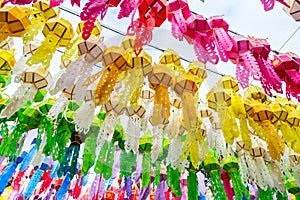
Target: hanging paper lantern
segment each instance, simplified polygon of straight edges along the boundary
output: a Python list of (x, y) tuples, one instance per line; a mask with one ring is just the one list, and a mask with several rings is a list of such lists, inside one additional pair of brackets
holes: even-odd
[(128, 153), (131, 150), (136, 153), (138, 152), (139, 145), (140, 139), (140, 119), (144, 117), (146, 112), (146, 109), (142, 106), (135, 106), (135, 108), (128, 106), (126, 110), (129, 117), (128, 122), (128, 128), (126, 136), (125, 145), (125, 149)]
[(186, 1), (177, 0), (173, 0), (168, 2), (167, 10), (168, 14), (168, 19), (172, 24), (172, 35), (177, 39), (181, 41), (183, 40), (183, 36), (187, 31), (187, 26), (185, 20), (189, 18), (191, 15), (192, 14), (190, 10)]
[(224, 188), (219, 177), (220, 171), (220, 164), (213, 152), (210, 152), (203, 161), (205, 171), (206, 171), (209, 173), (210, 177), (210, 182), (212, 186), (214, 189), (212, 190), (214, 198), (215, 197), (217, 197), (221, 199), (227, 199), (226, 194), (224, 190)]
[(229, 28), (229, 26), (227, 22), (220, 16), (212, 16), (214, 17), (210, 17), (208, 21), (213, 31), (213, 35), (215, 43), (219, 53), (219, 55), (222, 61), (227, 62), (228, 60), (229, 59), (227, 53), (226, 55), (226, 51), (229, 51), (233, 46), (234, 45), (232, 41), (231, 37), (228, 32)]
[(276, 160), (280, 160), (280, 154), (284, 154), (284, 145), (282, 140), (274, 128), (272, 123), (271, 122), (272, 116), (273, 118), (273, 113), (271, 109), (268, 105), (264, 105), (259, 103), (252, 103), (250, 109), (248, 109), (248, 105), (245, 105), (246, 111), (249, 116), (255, 121), (258, 122), (263, 129), (264, 132), (257, 132), (261, 138), (267, 141), (268, 145), (268, 147), (271, 157)]
[(172, 78), (170, 69), (168, 68), (164, 65), (157, 65), (153, 67), (153, 71), (148, 75), (149, 85), (150, 83), (150, 88), (155, 90), (154, 97), (154, 104), (153, 113), (152, 117), (151, 122), (153, 125), (157, 125), (162, 123), (166, 120), (167, 120), (170, 115), (170, 103), (168, 91), (168, 87), (170, 87), (172, 83)]
[(54, 53), (58, 47), (67, 47), (74, 35), (73, 29), (71, 23), (66, 20), (62, 18), (55, 18), (47, 21), (42, 31), (45, 37), (45, 39), (39, 47), (33, 56), (28, 59), (26, 63), (31, 66), (32, 65), (38, 63), (42, 63), (46, 68), (50, 66), (50, 62)]
[(4, 116), (9, 117), (11, 116), (29, 101), (35, 96), (38, 91), (46, 88), (51, 78), (51, 75), (49, 71), (38, 65), (36, 65), (32, 67), (27, 69), (22, 75), (21, 79), (23, 82), (22, 84), (17, 90), (14, 97), (12, 98), (10, 102), (4, 110), (2, 111), (1, 115)]
[(110, 100), (104, 104), (105, 112), (106, 110), (106, 115), (100, 130), (98, 135), (97, 138), (97, 146), (100, 147), (102, 146), (105, 141), (109, 141), (109, 143), (112, 139), (115, 128), (117, 121), (118, 116), (122, 114), (124, 111), (124, 107), (121, 107), (116, 100)]
[[(122, 91), (120, 95), (120, 99), (119, 101), (120, 105), (126, 107), (129, 101), (132, 107), (138, 106), (137, 105), (142, 89), (144, 85), (144, 76), (146, 76), (150, 73), (152, 72), (152, 57), (147, 53), (141, 49), (139, 50), (132, 50), (132, 52), (130, 56), (128, 61), (130, 66), (132, 66), (132, 69), (127, 70), (122, 80), (124, 86)], [(131, 51), (131, 47), (126, 50)], [(135, 81), (134, 82), (131, 80), (135, 79)]]
[(32, 4), (33, 7), (36, 8), (42, 12), (44, 17), (45, 17), (46, 20), (48, 20), (52, 18), (58, 17), (60, 13), (60, 9), (57, 7), (51, 7), (50, 4), (44, 1), (37, 1), (37, 2)]
[(105, 68), (103, 71), (102, 75), (96, 88), (96, 91), (94, 101), (96, 106), (100, 105), (107, 101), (109, 97), (113, 90), (118, 78), (118, 75), (123, 71), (128, 70), (126, 69), (131, 68), (133, 67), (129, 65), (128, 60), (128, 56), (127, 52), (126, 52), (119, 47), (113, 46), (114, 47), (107, 48), (105, 49), (103, 57), (102, 63)]
[(229, 173), (230, 173), (230, 177), (232, 184), (232, 186), (234, 190), (235, 196), (237, 199), (241, 199), (244, 197), (246, 197), (248, 199), (250, 199), (249, 191), (247, 189), (245, 185), (243, 185), (239, 169), (238, 160), (234, 157), (228, 156), (222, 160), (222, 164), (225, 171)]
[(192, 14), (186, 21), (187, 25), (187, 32), (184, 36), (189, 43), (193, 43), (194, 44), (194, 48), (198, 61), (205, 63), (208, 61), (214, 64), (218, 64), (219, 58), (215, 52), (212, 37), (213, 32), (211, 27), (207, 20), (204, 16)]
[[(293, 59), (292, 55), (288, 53), (283, 53), (285, 54), (274, 55), (274, 59), (272, 60), (272, 64), (275, 71), (281, 79), (281, 80), (285, 81), (286, 85), (286, 95), (289, 100), (291, 95), (299, 100), (300, 87), (298, 83), (298, 82), (293, 81), (295, 80), (293, 76), (294, 75), (296, 76), (299, 70), (300, 63), (295, 59)], [(297, 72), (296, 73), (289, 73), (289, 71)]]
[(270, 44), (265, 39), (261, 39), (252, 37), (249, 37), (250, 42), (252, 46), (252, 52), (260, 68), (261, 74), (259, 78), (262, 84), (262, 86), (265, 92), (270, 96), (272, 96), (271, 89), (272, 89), (279, 93), (282, 93), (282, 84), (280, 79), (274, 70), (270, 62), (268, 57), (270, 52), (271, 52)]
[(27, 126), (27, 127), (29, 130), (32, 129), (37, 128), (40, 122), (40, 117), (41, 117), (39, 112), (36, 108), (32, 107), (28, 107), (22, 112), (23, 116), (20, 120), (20, 122)]
[(250, 42), (249, 39), (241, 35), (239, 35), (232, 38), (233, 46), (227, 53), (228, 56), (233, 63), (236, 64), (236, 75), (237, 79), (243, 88), (244, 88), (248, 87), (249, 81), (249, 77), (251, 76), (255, 79), (259, 79), (257, 78), (261, 76), (260, 75), (259, 67), (252, 53), (251, 54), (252, 47)]
[(21, 37), (23, 33), (23, 31), (27, 29), (27, 28), (31, 23), (28, 14), (18, 7), (6, 6), (0, 9), (0, 42), (4, 41), (8, 36), (15, 37)]

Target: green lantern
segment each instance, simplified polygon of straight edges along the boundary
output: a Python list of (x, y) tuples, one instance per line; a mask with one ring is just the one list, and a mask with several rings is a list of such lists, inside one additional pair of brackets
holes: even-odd
[(238, 161), (236, 157), (234, 157), (228, 156), (222, 160), (223, 169), (230, 174), (231, 181), (232, 185), (236, 198), (237, 199), (243, 199), (243, 197), (250, 199), (250, 195), (249, 192), (246, 187), (243, 183), (241, 177), (239, 169)]
[(28, 127), (29, 131), (30, 129), (34, 129), (38, 127), (40, 123), (41, 116), (39, 112), (36, 107), (31, 106), (29, 106), (25, 108), (25, 110), (21, 113), (23, 114), (18, 116), (20, 123), (21, 123)]
[(55, 101), (54, 99), (50, 98), (48, 99), (47, 99), (44, 101), (38, 104), (37, 106), (40, 112), (41, 112), (45, 115), (47, 115), (47, 114), (53, 105)]

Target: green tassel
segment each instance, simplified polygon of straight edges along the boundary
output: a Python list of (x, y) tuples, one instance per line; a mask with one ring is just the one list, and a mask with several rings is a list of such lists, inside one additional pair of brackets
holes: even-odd
[(103, 177), (107, 180), (111, 177), (112, 174), (112, 170), (114, 161), (115, 147), (114, 142), (110, 142), (106, 158), (102, 173), (103, 173)]
[(5, 156), (6, 154), (7, 156), (8, 149), (9, 149), (7, 144), (9, 144), (9, 136), (8, 131), (9, 133), (8, 124), (7, 126), (6, 122), (2, 122), (4, 123), (1, 123), (1, 131), (2, 141), (0, 147), (0, 156), (1, 158)]
[(103, 167), (106, 155), (106, 153), (108, 149), (108, 143), (106, 140), (102, 147), (99, 153), (95, 168), (94, 169), (95, 173), (97, 174), (101, 174), (103, 171)]
[(227, 197), (222, 183), (220, 179), (219, 172), (215, 170), (214, 170), (210, 172), (210, 178), (211, 184), (212, 190), (211, 188), (214, 198), (215, 198), (219, 200), (227, 200)]
[(248, 199), (249, 200), (250, 200), (250, 196), (249, 192), (245, 186), (244, 186), (242, 182), (241, 177), (239, 170), (230, 170), (230, 175), (233, 188), (236, 199), (243, 199), (243, 197)]
[(155, 172), (155, 181), (154, 182), (156, 186), (159, 186), (160, 182), (160, 172), (161, 162), (159, 161), (158, 160), (155, 164), (156, 171)]
[(43, 152), (47, 157), (50, 156), (54, 149), (55, 143), (56, 145), (55, 136), (54, 125), (53, 121), (48, 118), (49, 117), (44, 117), (41, 122), (44, 126), (46, 137), (46, 143), (44, 147)]
[(127, 179), (131, 176), (132, 172), (132, 168), (136, 162), (137, 158), (136, 154), (135, 154), (131, 151), (130, 150), (127, 154), (125, 151), (123, 151), (120, 158), (120, 173), (126, 177)]
[(261, 200), (269, 200), (273, 198), (273, 195), (274, 191), (269, 188), (265, 191), (259, 187), (258, 186), (258, 191), (259, 191), (258, 195), (258, 199)]
[(196, 173), (193, 171), (189, 171), (189, 174), (187, 178), (188, 195), (188, 200), (198, 200), (198, 181)]
[(180, 197), (182, 196), (180, 182), (180, 173), (178, 169), (173, 169), (171, 165), (168, 165), (167, 168), (167, 182), (169, 186), (172, 190), (175, 196), (179, 198)]
[(7, 152), (10, 159), (12, 159), (16, 157), (17, 152), (18, 142), (19, 142), (21, 137), (27, 130), (27, 128), (23, 125), (18, 123), (15, 128), (10, 135), (8, 141), (9, 139), (9, 147), (8, 152)]
[(84, 149), (83, 162), (82, 170), (85, 176), (86, 175), (87, 175), (89, 169), (94, 165), (95, 161), (95, 155), (94, 157), (96, 150), (96, 137), (94, 134), (87, 137), (86, 136)]
[(288, 196), (286, 191), (285, 189), (282, 195), (282, 193), (278, 191), (276, 192), (276, 196), (277, 200), (288, 200)]
[(151, 176), (150, 171), (151, 173), (151, 157), (150, 153), (146, 152), (143, 153), (142, 168), (142, 187), (144, 188), (148, 187), (147, 186), (150, 182)]

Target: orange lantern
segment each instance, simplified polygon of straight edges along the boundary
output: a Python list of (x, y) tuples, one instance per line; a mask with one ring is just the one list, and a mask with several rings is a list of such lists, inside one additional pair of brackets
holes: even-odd
[(0, 42), (4, 41), (8, 36), (17, 37), (21, 37), (23, 33), (23, 32), (31, 23), (29, 19), (29, 15), (21, 9), (19, 7), (5, 6), (4, 7), (0, 9)]

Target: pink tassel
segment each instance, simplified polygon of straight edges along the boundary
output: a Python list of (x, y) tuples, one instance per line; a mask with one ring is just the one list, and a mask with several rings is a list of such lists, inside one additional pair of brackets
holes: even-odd
[(231, 187), (230, 181), (230, 177), (228, 173), (225, 172), (223, 168), (222, 169), (222, 173), (220, 177), (223, 183), (224, 189), (226, 193), (226, 195), (228, 199), (229, 200), (233, 200), (233, 191)]
[(50, 8), (58, 6), (62, 3), (63, 3), (63, 0), (50, 0)]
[(292, 80), (295, 84), (300, 85), (300, 73), (298, 71), (294, 70), (288, 70), (287, 73), (288, 75)]
[(268, 11), (274, 8), (275, 2), (275, 0), (261, 0), (261, 2), (264, 6), (264, 10), (267, 11)]
[(125, 17), (129, 17), (132, 12), (139, 6), (138, 2), (135, 0), (123, 0), (120, 6), (120, 11), (118, 15), (118, 19), (124, 18)]

